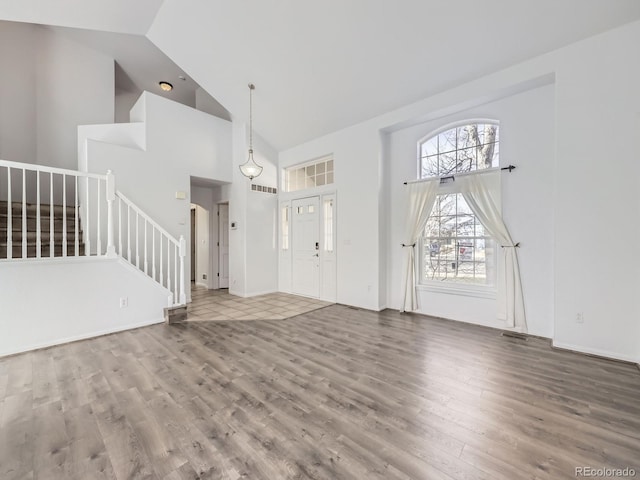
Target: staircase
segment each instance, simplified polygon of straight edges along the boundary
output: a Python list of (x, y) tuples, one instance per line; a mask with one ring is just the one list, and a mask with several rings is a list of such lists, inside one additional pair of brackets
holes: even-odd
[(185, 270), (186, 241), (182, 236), (177, 240), (123, 194), (115, 189), (115, 177), (110, 171), (105, 175), (24, 163), (0, 160), (0, 262), (13, 262), (30, 259), (54, 259), (63, 262), (69, 257), (91, 256), (97, 258), (120, 258), (169, 291), (168, 306), (186, 305)]
[[(36, 204), (25, 204), (25, 212), (21, 202), (12, 202), (10, 208), (7, 201), (0, 201), (0, 258), (32, 258), (74, 256), (85, 255), (85, 248), (80, 218), (76, 214), (76, 208), (72, 206), (41, 204), (39, 210)], [(38, 238), (38, 221), (40, 225), (40, 238)], [(11, 243), (11, 251), (8, 255), (8, 247)], [(11, 228), (11, 236), (7, 235)]]

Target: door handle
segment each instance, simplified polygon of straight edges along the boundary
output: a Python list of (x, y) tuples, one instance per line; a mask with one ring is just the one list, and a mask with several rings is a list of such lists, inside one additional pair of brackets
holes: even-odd
[(316, 257), (319, 257), (319, 254), (317, 253), (312, 256)]

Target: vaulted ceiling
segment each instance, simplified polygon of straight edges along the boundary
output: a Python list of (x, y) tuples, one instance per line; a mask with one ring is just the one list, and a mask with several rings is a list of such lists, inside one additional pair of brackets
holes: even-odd
[(488, 0), (325, 0), (321, 2), (306, 0), (135, 0), (0, 0), (0, 18), (127, 33), (144, 34), (237, 118), (246, 119), (248, 115), (248, 82), (256, 83), (254, 129), (277, 149), (284, 149), (359, 122), (502, 68), (640, 18), (640, 3), (636, 0)]

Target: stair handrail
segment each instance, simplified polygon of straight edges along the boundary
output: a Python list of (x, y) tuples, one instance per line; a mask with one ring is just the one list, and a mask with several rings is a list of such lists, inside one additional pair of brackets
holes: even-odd
[(4, 167), (15, 168), (23, 170), (38, 171), (38, 172), (59, 174), (63, 175), (87, 177), (102, 180), (106, 180), (106, 175), (61, 168), (55, 167), (51, 167), (43, 165), (26, 163), (13, 161), (4, 160), (0, 159), (0, 166)]
[[(169, 306), (186, 304), (185, 276), (184, 271), (186, 251), (186, 240), (182, 234), (178, 240), (154, 220), (131, 200), (119, 190), (115, 190), (113, 198), (119, 200), (117, 213), (118, 221), (118, 245), (114, 249), (120, 257), (126, 260), (172, 292), (173, 300)], [(120, 202), (124, 203), (127, 208), (132, 210), (145, 221), (144, 262), (140, 267), (138, 230), (136, 230), (136, 262), (133, 261), (130, 244), (131, 232), (127, 231), (127, 254), (125, 254), (122, 242), (122, 220), (123, 216)], [(175, 290), (171, 288), (171, 269), (169, 254), (167, 256), (166, 285), (163, 281), (165, 277), (162, 247), (160, 247), (160, 269), (158, 278), (156, 270), (155, 232), (157, 232), (173, 245), (175, 258), (179, 258), (179, 269), (176, 264)], [(147, 223), (152, 229), (152, 271), (149, 272), (147, 260), (147, 250), (146, 227)], [(107, 184), (111, 183), (111, 171), (107, 175)], [(115, 225), (110, 225), (109, 229), (112, 233), (115, 229)], [(127, 212), (127, 222), (131, 220)], [(138, 225), (138, 220), (136, 216), (136, 229)], [(109, 216), (111, 223), (114, 217)]]
[[(119, 256), (142, 271), (171, 292), (169, 306), (186, 304), (185, 272), (186, 240), (182, 234), (178, 240), (163, 228), (131, 200), (115, 188), (115, 176), (110, 170), (103, 174), (4, 160), (0, 159), (0, 168), (6, 169), (6, 208), (7, 222), (6, 245), (7, 257), (0, 260), (13, 260), (13, 222), (12, 170), (22, 172), (17, 184), (21, 184), (21, 192), (16, 201), (22, 205), (21, 256), (15, 259), (24, 259), (28, 258), (27, 243), (27, 172), (35, 172), (36, 234), (35, 258), (51, 258), (55, 257), (54, 207), (54, 175), (62, 176), (61, 196), (62, 202), (62, 257), (67, 257), (69, 245), (68, 238), (67, 207), (74, 208), (73, 243), (74, 253), (69, 255), (76, 257), (81, 256), (79, 238), (80, 234), (79, 217), (81, 212), (84, 217), (83, 223), (89, 233), (84, 242), (84, 256), (92, 255), (91, 239), (94, 234), (97, 245), (95, 255), (114, 258)], [(49, 256), (42, 257), (42, 246), (48, 242), (42, 238), (41, 215), (41, 174), (48, 174), (49, 199)], [(132, 261), (130, 243), (131, 231), (127, 229), (128, 241), (128, 256), (122, 249), (122, 204), (136, 215), (136, 262)], [(100, 205), (106, 203), (107, 251), (102, 249), (103, 236)], [(138, 238), (138, 219), (144, 220), (143, 241)], [(68, 202), (66, 177), (75, 178), (70, 186), (72, 199)], [(139, 249), (144, 249), (144, 266), (140, 266)], [(148, 263), (147, 249), (151, 250), (151, 272)], [(116, 214), (117, 218), (118, 246), (115, 242)], [(80, 200), (87, 202), (80, 213)], [(146, 238), (148, 226), (151, 231), (151, 239)], [(159, 235), (159, 248), (156, 250), (156, 235)], [(95, 182), (91, 194), (89, 182)], [(89, 219), (95, 215), (96, 219), (91, 224)], [(160, 267), (159, 272), (155, 271), (157, 262)], [(118, 212), (113, 206), (117, 200)], [(166, 238), (166, 251), (162, 238)], [(175, 265), (171, 272), (171, 259)], [(85, 188), (81, 196), (80, 188)], [(175, 276), (172, 282), (171, 273)], [(89, 227), (94, 225), (94, 231)]]
[(139, 207), (119, 190), (116, 190), (115, 195), (123, 200), (124, 203), (128, 205), (134, 210), (141, 216), (146, 219), (148, 223), (149, 223), (168, 238), (178, 247), (180, 243), (179, 239), (177, 239), (159, 225), (147, 214)]

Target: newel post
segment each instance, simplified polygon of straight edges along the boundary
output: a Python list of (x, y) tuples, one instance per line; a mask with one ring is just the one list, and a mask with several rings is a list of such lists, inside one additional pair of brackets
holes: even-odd
[(184, 266), (184, 261), (186, 254), (186, 240), (182, 234), (179, 239), (179, 246), (180, 268), (180, 277), (179, 296), (179, 300), (180, 304), (185, 305), (186, 303), (185, 278)]
[(115, 178), (111, 170), (108, 170), (106, 176), (106, 189), (107, 211), (107, 245), (106, 256), (111, 257), (116, 257), (116, 252), (114, 242), (114, 230), (113, 207), (113, 203), (115, 199)]

